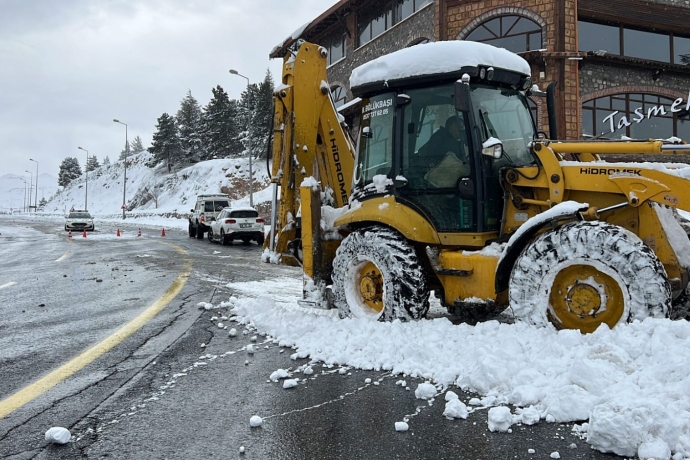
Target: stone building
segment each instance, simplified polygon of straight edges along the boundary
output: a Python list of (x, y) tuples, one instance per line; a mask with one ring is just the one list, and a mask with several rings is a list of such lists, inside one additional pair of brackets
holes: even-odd
[[(597, 136), (608, 138), (666, 138), (674, 136), (690, 141), (690, 26), (690, 0), (627, 0), (623, 2), (587, 0), (340, 0), (296, 34), (274, 49), (270, 57), (281, 57), (297, 37), (320, 44), (329, 50), (329, 80), (336, 105), (341, 105), (352, 99), (348, 78), (353, 68), (380, 55), (428, 41), (451, 40), (470, 40), (484, 42), (508, 49), (523, 56), (531, 64), (533, 80), (543, 89), (551, 82), (556, 82), (557, 126), (560, 139), (579, 139)], [(540, 130), (547, 131), (547, 118), (540, 99), (535, 99), (533, 109)]]

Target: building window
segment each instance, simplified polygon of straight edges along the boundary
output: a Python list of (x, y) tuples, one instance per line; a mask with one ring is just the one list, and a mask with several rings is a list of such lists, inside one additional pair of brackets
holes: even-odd
[(390, 0), (382, 4), (380, 8), (372, 8), (366, 12), (360, 12), (358, 19), (358, 32), (359, 46), (363, 45), (377, 37), (401, 21), (418, 11), (424, 6), (432, 2), (434, 0)]
[(345, 57), (346, 53), (346, 43), (345, 34), (336, 33), (324, 42), (325, 46), (328, 51), (328, 58), (327, 64), (330, 65), (340, 60)]
[(517, 53), (532, 50), (537, 50), (542, 48), (542, 29), (537, 23), (525, 17), (512, 15), (498, 17), (488, 20), (472, 31), (466, 38), (466, 40), (487, 43), (495, 46), (504, 48)]
[(583, 126), (583, 137), (619, 138), (626, 137), (636, 139), (664, 139), (675, 136), (685, 140), (690, 140), (690, 118), (684, 104), (673, 106), (675, 99), (651, 94), (626, 93), (603, 97), (588, 101), (582, 104)]
[(690, 38), (675, 35), (675, 34), (656, 31), (645, 31), (618, 24), (602, 24), (589, 21), (578, 21), (578, 34), (579, 50), (584, 51), (605, 51), (611, 54), (683, 65), (690, 65)]
[(345, 104), (347, 95), (345, 89), (340, 86), (335, 86), (331, 88), (331, 94), (333, 101), (335, 107), (337, 108)]

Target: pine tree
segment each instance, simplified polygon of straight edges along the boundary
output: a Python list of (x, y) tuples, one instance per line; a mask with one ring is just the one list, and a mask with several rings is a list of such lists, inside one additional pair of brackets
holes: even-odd
[(110, 166), (111, 163), (108, 156), (106, 156), (103, 161), (102, 166), (107, 167), (105, 166)]
[(39, 202), (39, 209), (40, 209), (44, 208), (47, 203), (46, 199), (43, 196)]
[(202, 119), (202, 140), (205, 146), (202, 159), (221, 158), (240, 155), (242, 147), (239, 141), (240, 127), (244, 125), (238, 114), (238, 103), (234, 100), (229, 100), (228, 95), (220, 85), (212, 89), (213, 96), (204, 109)]
[(86, 170), (86, 172), (90, 172), (100, 167), (100, 165), (97, 159), (97, 156), (93, 155), (88, 158), (85, 166)]
[(179, 135), (180, 145), (182, 150), (183, 156), (186, 161), (199, 161), (203, 155), (201, 154), (203, 142), (201, 137), (202, 119), (202, 114), (201, 109), (197, 101), (192, 95), (190, 89), (185, 97), (181, 102), (181, 106), (176, 115), (175, 119)]
[(118, 161), (122, 161), (128, 156), (132, 154), (131, 144), (132, 143), (128, 141), (125, 145), (125, 148), (122, 149), (120, 153), (118, 159)]
[(272, 134), (272, 122), (274, 114), (273, 101), (274, 84), (272, 75), (268, 69), (264, 79), (259, 85), (256, 106), (253, 117), (252, 132), (252, 150), (254, 157), (263, 158), (266, 156), (268, 147)]
[(148, 166), (152, 167), (159, 164), (165, 162), (170, 173), (173, 166), (180, 163), (182, 152), (179, 143), (177, 131), (175, 124), (174, 118), (167, 113), (163, 113), (157, 120), (157, 130), (153, 135), (152, 145), (147, 150), (154, 155)]
[(80, 167), (78, 159), (74, 157), (66, 157), (61, 163), (59, 168), (58, 181), (58, 185), (64, 187), (68, 186), (72, 181), (82, 175), (81, 167)]
[(129, 154), (137, 154), (145, 151), (141, 138), (137, 135), (130, 143), (129, 150)]
[(272, 96), (274, 88), (273, 79), (270, 71), (267, 71), (264, 81), (259, 84), (252, 84), (243, 92), (240, 104), (240, 111), (246, 121), (248, 112), (250, 121), (248, 132), (243, 133), (242, 140), (246, 150), (249, 143), (249, 137), (251, 137), (251, 149), (253, 158), (265, 157), (268, 142), (272, 133), (271, 128), (273, 113), (273, 103)]

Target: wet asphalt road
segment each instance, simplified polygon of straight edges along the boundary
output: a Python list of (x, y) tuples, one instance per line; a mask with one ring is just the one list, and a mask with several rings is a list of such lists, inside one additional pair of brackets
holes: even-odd
[[(105, 338), (138, 315), (164, 294), (181, 272), (191, 265), (187, 283), (160, 313), (106, 353), (0, 420), (0, 458), (21, 459), (229, 459), (549, 459), (554, 451), (563, 459), (610, 459), (618, 457), (597, 452), (571, 433), (572, 425), (541, 423), (535, 426), (513, 426), (513, 433), (489, 433), (485, 409), (472, 413), (467, 420), (446, 420), (442, 415), (445, 403), (441, 398), (430, 404), (414, 398), (414, 390), (421, 380), (405, 378), (410, 391), (395, 383), (404, 378), (386, 373), (324, 367), (317, 363), (307, 383), (285, 391), (279, 383), (268, 383), (269, 374), (278, 369), (294, 369), (309, 361), (289, 357), (294, 352), (258, 336), (256, 353), (249, 355), (243, 350), (255, 333), (241, 334), (232, 339), (210, 319), (225, 312), (198, 308), (200, 302), (220, 303), (234, 293), (224, 285), (230, 282), (259, 280), (285, 276), (300, 278), (300, 269), (260, 263), (257, 245), (224, 247), (188, 238), (186, 233), (169, 229), (163, 239), (159, 229), (142, 229), (144, 235), (137, 239), (135, 226), (122, 225), (122, 238), (114, 238), (116, 225), (104, 223), (85, 238), (75, 235), (71, 243), (58, 222), (39, 222), (0, 215), (0, 401), (13, 394)], [(73, 433), (73, 441), (63, 446), (47, 444), (42, 436), (50, 426), (66, 426)], [(249, 428), (249, 418), (257, 413), (265, 419), (261, 428)], [(397, 433), (393, 425), (409, 416), (409, 432)], [(455, 390), (465, 402), (472, 397)]]

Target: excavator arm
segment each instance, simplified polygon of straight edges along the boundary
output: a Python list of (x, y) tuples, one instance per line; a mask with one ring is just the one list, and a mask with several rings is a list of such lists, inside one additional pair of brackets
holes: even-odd
[(284, 58), (281, 84), (274, 91), (274, 135), (272, 169), (273, 201), (271, 236), (265, 243), (264, 261), (279, 261), (284, 264), (302, 266), (306, 275), (313, 279), (317, 277), (328, 277), (330, 273), (328, 266), (337, 246), (338, 240), (323, 241), (321, 237), (321, 205), (328, 205), (339, 209), (347, 204), (350, 195), (354, 158), (354, 147), (341, 122), (342, 118), (333, 106), (326, 74), (327, 52), (325, 48), (306, 42), (300, 42)]

